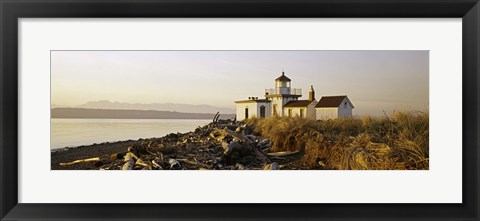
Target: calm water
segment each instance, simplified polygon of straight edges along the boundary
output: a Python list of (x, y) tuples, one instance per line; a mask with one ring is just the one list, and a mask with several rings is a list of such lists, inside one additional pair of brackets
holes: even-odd
[(124, 140), (144, 138), (161, 137), (167, 134), (179, 132), (183, 133), (195, 130), (199, 126), (203, 126), (211, 122), (211, 120), (171, 119), (51, 119), (51, 149), (84, 145), (89, 145), (94, 143), (111, 142)]

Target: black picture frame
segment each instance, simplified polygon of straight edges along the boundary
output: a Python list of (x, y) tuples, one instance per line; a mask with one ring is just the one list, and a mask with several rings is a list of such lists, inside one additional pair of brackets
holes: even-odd
[[(0, 90), (1, 113), (0, 118), (1, 131), (0, 136), (0, 167), (1, 220), (163, 220), (332, 220), (479, 220), (479, 117), (479, 48), (480, 6), (477, 0), (410, 0), (406, 1), (394, 0), (249, 0), (240, 1), (236, 0), (120, 0), (116, 1), (102, 0), (97, 1), (87, 0), (0, 0), (1, 29)], [(310, 17), (388, 18), (395, 17), (418, 18), (438, 18), (451, 17), (462, 18), (463, 70), (462, 80), (463, 126), (463, 203), (459, 204), (28, 204), (18, 203), (18, 65), (18, 18), (53, 18), (69, 18), (84, 17), (88, 18), (179, 17), (210, 17), (214, 18), (241, 17), (277, 18)]]

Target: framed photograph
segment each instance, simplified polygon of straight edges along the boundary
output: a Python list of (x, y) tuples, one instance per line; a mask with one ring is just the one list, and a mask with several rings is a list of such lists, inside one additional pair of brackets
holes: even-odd
[[(51, 51), (51, 124), (51, 170), (309, 170), (429, 170), (429, 146), (428, 51), (416, 50), (327, 51), (313, 50), (272, 50), (168, 51)], [(298, 74), (282, 70), (276, 77), (273, 70), (285, 64)], [(274, 86), (261, 91), (263, 97), (238, 95), (257, 92), (260, 87)], [(294, 88), (295, 85), (303, 85), (308, 89), (302, 93), (302, 88)], [(407, 91), (399, 81), (409, 84)], [(221, 90), (221, 95), (211, 96)], [(347, 79), (356, 79), (353, 83)], [(147, 103), (160, 101), (164, 103)]]
[(95, 1), (83, 0), (39, 1), (2, 1), (1, 82), (1, 220), (58, 219), (72, 220), (111, 219), (142, 220), (224, 219), (267, 220), (277, 219), (314, 220), (359, 220), (364, 219), (425, 220), (429, 219), (478, 220), (478, 162), (480, 158), (478, 149), (479, 1), (323, 1), (319, 0), (296, 2), (288, 0), (247, 2), (229, 1)]

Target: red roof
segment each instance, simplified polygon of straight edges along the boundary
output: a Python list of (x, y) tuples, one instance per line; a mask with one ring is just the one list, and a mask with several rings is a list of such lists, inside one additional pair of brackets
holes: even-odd
[(317, 104), (316, 107), (338, 107), (340, 106), (342, 102), (347, 96), (323, 96)]
[(314, 101), (304, 100), (297, 100), (295, 101), (290, 101), (283, 106), (284, 107), (306, 107), (311, 103)]
[(285, 76), (284, 72), (282, 72), (282, 75), (274, 80), (277, 81), (291, 81), (291, 79), (289, 79), (289, 78)]

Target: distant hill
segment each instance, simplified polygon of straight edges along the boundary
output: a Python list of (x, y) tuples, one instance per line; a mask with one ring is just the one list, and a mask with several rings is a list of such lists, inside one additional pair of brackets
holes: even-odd
[(67, 108), (69, 107), (65, 105), (61, 105), (51, 104), (51, 108)]
[(234, 114), (236, 109), (232, 108), (225, 108), (217, 107), (209, 105), (195, 105), (187, 104), (165, 103), (155, 103), (147, 104), (135, 103), (113, 102), (106, 100), (99, 101), (93, 101), (74, 107), (77, 108), (102, 109), (123, 110), (148, 110), (167, 111), (187, 113), (214, 113), (218, 112), (228, 114)]
[[(169, 111), (143, 110), (123, 110), (101, 109), (73, 108), (52, 108), (51, 111), (51, 118), (92, 118), (115, 119), (213, 119), (215, 113), (185, 113)], [(224, 114), (220, 113), (220, 119), (226, 119), (235, 117), (235, 114)]]

